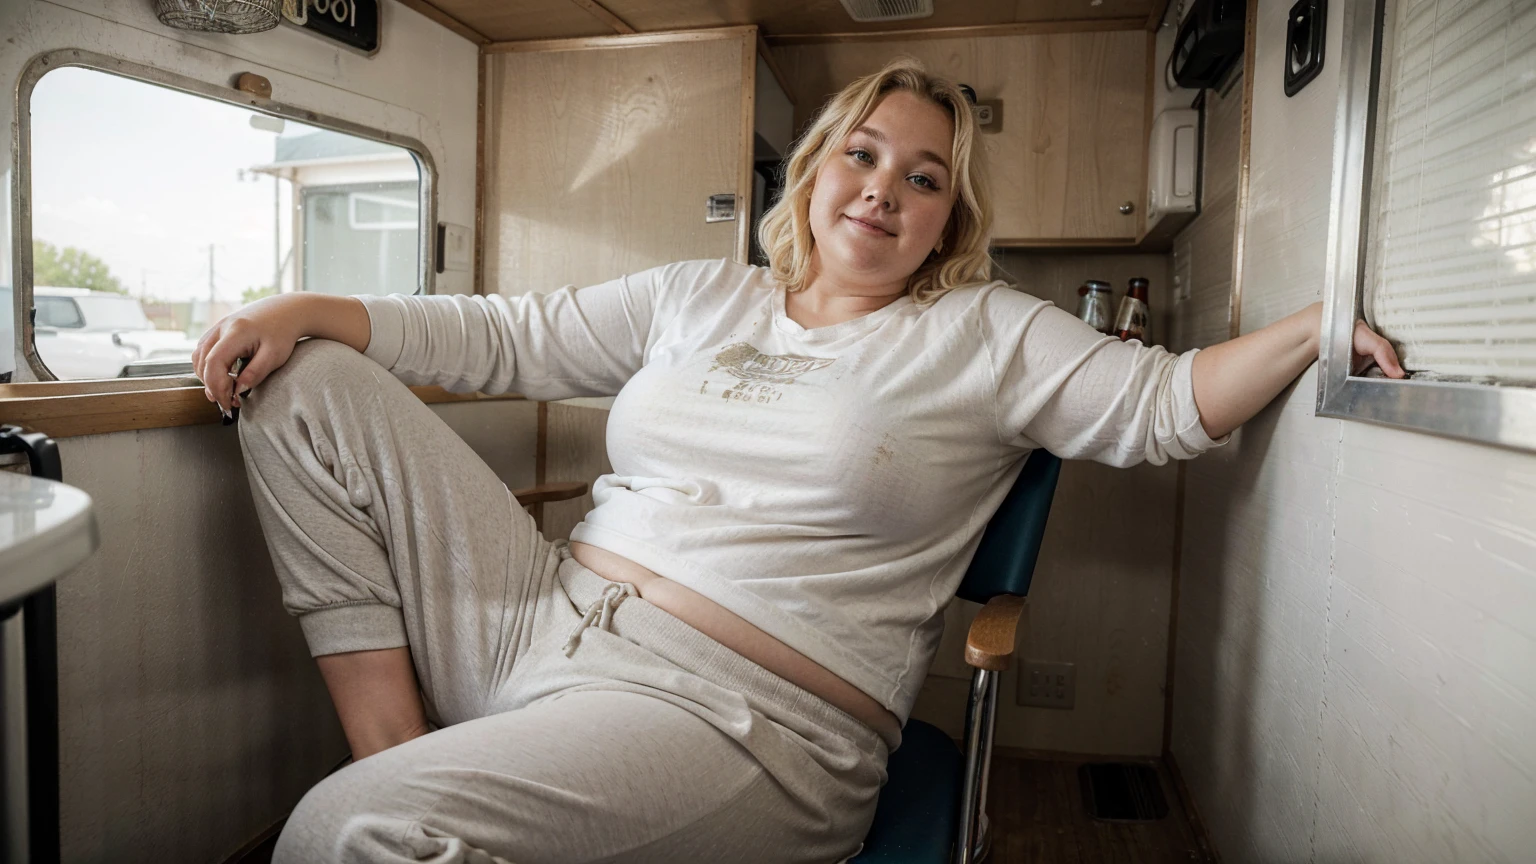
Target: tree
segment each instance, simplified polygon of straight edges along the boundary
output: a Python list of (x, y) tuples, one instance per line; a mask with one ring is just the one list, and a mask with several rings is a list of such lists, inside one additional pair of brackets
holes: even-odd
[(105, 262), (85, 251), (71, 246), (60, 249), (45, 241), (33, 240), (33, 285), (81, 288), (123, 294), (127, 293), (117, 278), (113, 276)]
[(271, 286), (253, 286), (244, 290), (241, 296), (242, 304), (249, 304), (265, 297), (272, 296), (278, 293), (277, 285)]

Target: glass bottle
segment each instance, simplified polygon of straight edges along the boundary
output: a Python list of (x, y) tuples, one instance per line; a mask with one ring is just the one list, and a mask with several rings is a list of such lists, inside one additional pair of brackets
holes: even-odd
[(1150, 344), (1148, 294), (1149, 282), (1146, 278), (1139, 277), (1130, 279), (1128, 294), (1121, 301), (1114, 327), (1113, 334), (1123, 341), (1135, 339), (1145, 344)]
[(1088, 280), (1077, 290), (1080, 298), (1076, 315), (1097, 331), (1107, 334), (1111, 333), (1111, 284), (1097, 280)]

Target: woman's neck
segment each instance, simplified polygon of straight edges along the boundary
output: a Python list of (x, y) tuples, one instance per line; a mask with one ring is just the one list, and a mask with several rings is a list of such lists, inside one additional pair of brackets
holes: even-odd
[(804, 290), (786, 293), (785, 314), (796, 323), (807, 329), (829, 326), (862, 317), (895, 302), (907, 293), (905, 283), (882, 286), (859, 285), (837, 280), (814, 266)]

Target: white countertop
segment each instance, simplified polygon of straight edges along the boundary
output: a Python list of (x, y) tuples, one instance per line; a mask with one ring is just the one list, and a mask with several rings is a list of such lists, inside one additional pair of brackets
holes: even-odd
[(0, 605), (19, 599), (57, 580), (87, 558), (100, 543), (90, 496), (73, 486), (0, 469)]

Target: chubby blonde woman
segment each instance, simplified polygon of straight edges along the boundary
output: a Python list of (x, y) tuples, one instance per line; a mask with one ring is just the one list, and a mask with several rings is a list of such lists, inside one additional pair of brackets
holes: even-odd
[[(939, 639), (942, 619), (985, 525), (1033, 449), (1116, 465), (1190, 458), (1217, 444), (1316, 359), (1321, 316), (1316, 305), (1244, 338), (1184, 356), (1101, 336), (1066, 312), (990, 279), (990, 194), (972, 116), (957, 86), (901, 60), (836, 95), (794, 148), (784, 194), (760, 226), (770, 268), (714, 260), (671, 264), (584, 289), (518, 297), (281, 295), (247, 306), (206, 333), (194, 358), (211, 400), (244, 409), (240, 430), (255, 499), (288, 610), (297, 616), (334, 702), (356, 761), (314, 787), (290, 818), (278, 845), (279, 862), (834, 862), (857, 853), (886, 770)], [(566, 543), (547, 541), (488, 467), (404, 387), (407, 383), (550, 399), (615, 395), (607, 442), (613, 472), (594, 483), (595, 506)], [(1390, 345), (1359, 324), (1356, 352), (1400, 376)], [(228, 373), (237, 357), (252, 358), (235, 380)]]

